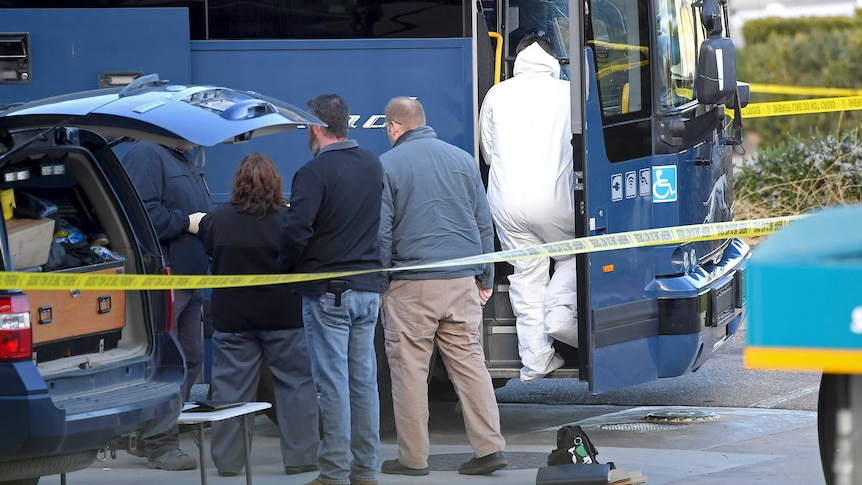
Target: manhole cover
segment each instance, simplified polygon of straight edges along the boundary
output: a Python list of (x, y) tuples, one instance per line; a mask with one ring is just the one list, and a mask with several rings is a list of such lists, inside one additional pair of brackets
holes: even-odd
[[(505, 469), (535, 469), (540, 467), (547, 466), (547, 460), (553, 445), (548, 446), (548, 453), (526, 452), (505, 452), (510, 465)], [(471, 453), (459, 453), (455, 454), (433, 454), (428, 457), (428, 466), (431, 471), (457, 471), (460, 465), (473, 457)]]
[(599, 425), (599, 428), (603, 430), (614, 431), (658, 431), (678, 429), (689, 425), (686, 424), (669, 424), (661, 423), (639, 422), (634, 422), (632, 423), (620, 423)]
[(677, 423), (710, 421), (719, 419), (719, 415), (713, 412), (698, 410), (671, 410), (669, 411), (660, 411), (651, 413), (642, 418), (648, 421), (661, 422), (675, 422)]

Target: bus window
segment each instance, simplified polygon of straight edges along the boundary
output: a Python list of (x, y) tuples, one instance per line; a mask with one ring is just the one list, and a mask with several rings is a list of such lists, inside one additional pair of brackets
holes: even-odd
[(234, 0), (208, 0), (209, 39), (337, 39), (360, 38), (451, 38), (464, 37), (470, 32), (465, 26), (464, 7), (461, 0), (445, 0), (425, 3), (404, 0), (287, 0), (280, 2), (238, 2)]
[(650, 137), (650, 124), (642, 122), (650, 117), (651, 105), (649, 66), (649, 51), (648, 6), (647, 1), (591, 0), (585, 26), (587, 45), (593, 49), (597, 83), (602, 112), (606, 153), (610, 162), (624, 161), (651, 155), (650, 146), (641, 140)]
[(288, 0), (273, 2), (222, 0), (0, 0), (0, 8), (83, 8), (184, 7), (189, 9), (191, 40), (306, 39), (394, 38), (456, 38), (469, 36), (470, 29), (465, 12), (471, 5), (461, 0), (439, 0), (432, 2), (417, 2), (413, 0)]
[(591, 0), (589, 7), (589, 21), (587, 25), (588, 44), (593, 48), (596, 64), (596, 74), (601, 98), (603, 115), (608, 119), (640, 115), (648, 105), (644, 81), (647, 77), (649, 58), (648, 30), (641, 21), (647, 6), (641, 2), (616, 2), (612, 0)]
[[(586, 42), (593, 52), (608, 158), (612, 163), (651, 155), (651, 145), (642, 141), (651, 137), (649, 123), (643, 123), (651, 116), (652, 100), (649, 63), (650, 57), (649, 0), (587, 0), (588, 13), (585, 19)], [(545, 35), (554, 47), (556, 56), (564, 61), (560, 76), (566, 79), (571, 55), (568, 51), (568, 0), (508, 0), (508, 10), (502, 15), (486, 13), (486, 18), (502, 17), (500, 21), (505, 23), (509, 69), (514, 59), (515, 49), (520, 39), (529, 34)]]
[(702, 31), (699, 14), (695, 16), (692, 8), (687, 0), (656, 0), (655, 6), (656, 12), (658, 48), (657, 59), (657, 80), (659, 84), (659, 104), (661, 108), (669, 109), (676, 108), (689, 103), (696, 99), (695, 85), (696, 75), (696, 53), (699, 46), (697, 34)]

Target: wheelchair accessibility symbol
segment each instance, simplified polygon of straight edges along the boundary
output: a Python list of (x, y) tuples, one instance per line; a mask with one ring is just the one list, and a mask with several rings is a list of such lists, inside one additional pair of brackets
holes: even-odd
[(653, 202), (658, 203), (677, 201), (677, 166), (659, 166), (657, 167), (652, 167), (652, 184)]

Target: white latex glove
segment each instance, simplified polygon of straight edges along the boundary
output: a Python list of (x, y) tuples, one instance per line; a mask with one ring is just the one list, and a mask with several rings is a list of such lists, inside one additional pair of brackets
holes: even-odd
[(198, 233), (200, 221), (207, 214), (203, 212), (196, 212), (189, 215), (189, 226), (187, 230), (189, 233), (196, 234)]

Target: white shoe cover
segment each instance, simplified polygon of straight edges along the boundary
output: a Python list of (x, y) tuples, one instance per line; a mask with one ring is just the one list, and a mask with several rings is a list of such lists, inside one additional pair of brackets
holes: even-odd
[(539, 371), (525, 367), (522, 367), (520, 374), (521, 381), (525, 383), (532, 383), (544, 377), (549, 373), (563, 366), (565, 362), (563, 358), (558, 354), (554, 353), (545, 368)]

